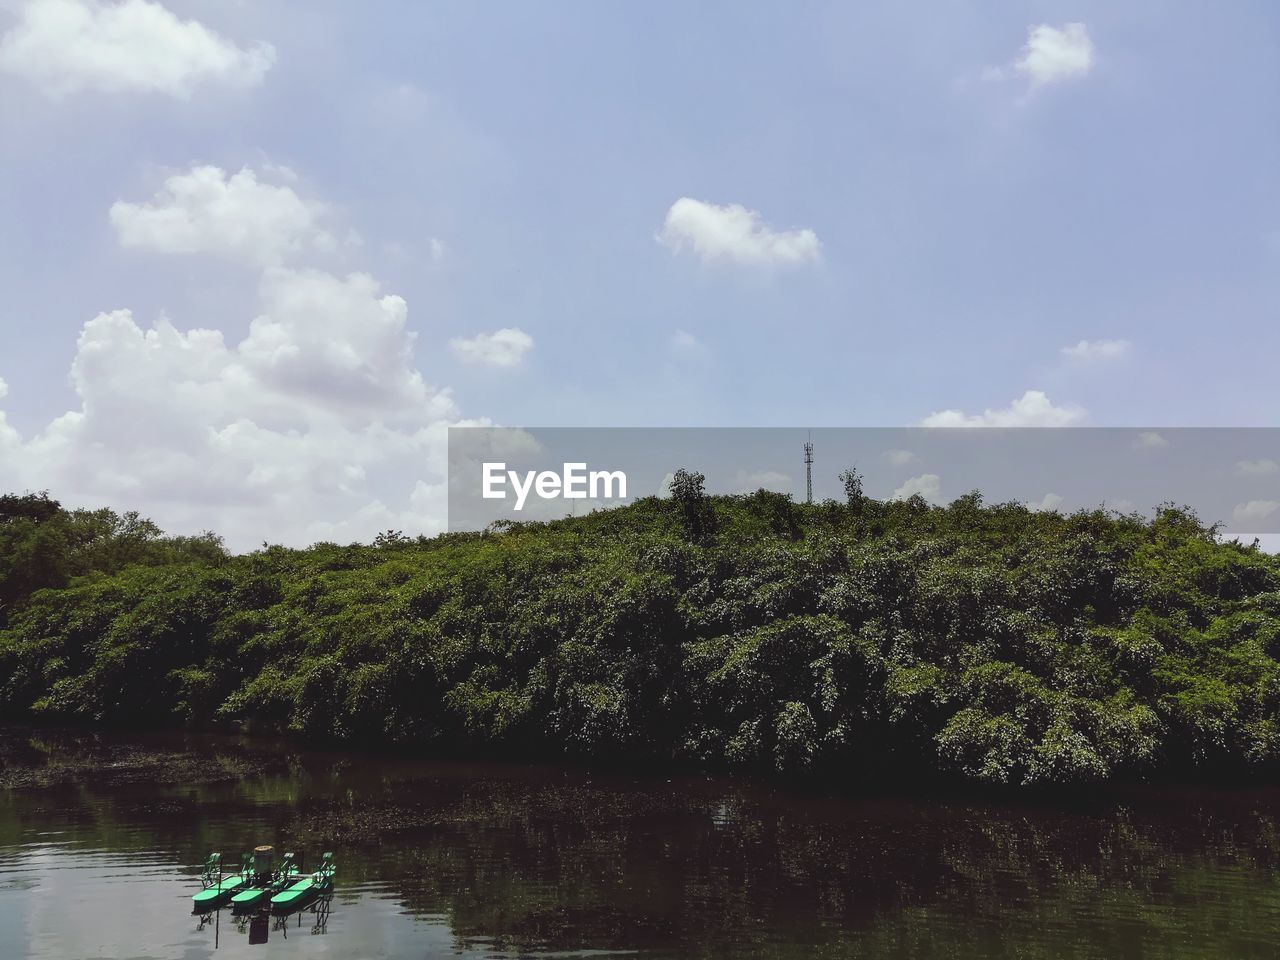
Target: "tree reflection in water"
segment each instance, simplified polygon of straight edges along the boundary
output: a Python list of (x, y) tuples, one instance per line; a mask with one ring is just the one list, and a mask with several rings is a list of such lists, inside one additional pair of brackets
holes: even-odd
[[(254, 768), (254, 775), (175, 784), (98, 775), (0, 793), (0, 858), (52, 830), (101, 850), (157, 856), (186, 867), (192, 887), (208, 850), (241, 848), (251, 838), (289, 849), (333, 849), (345, 868), (335, 894), (346, 906), (338, 933), (328, 932), (330, 900), (310, 904), (305, 916), (312, 934), (329, 933), (337, 950), (356, 951), (362, 921), (407, 925), (385, 933), (401, 944), (423, 935), (413, 917), (445, 924), (458, 951), (521, 953), (542, 950), (644, 950), (656, 957), (789, 956), (1107, 957), (1142, 956), (1233, 958), (1275, 956), (1280, 915), (1274, 877), (1280, 862), (1280, 793), (1274, 790), (1141, 790), (1066, 803), (819, 796), (725, 781), (607, 776), (562, 769), (435, 767), (399, 758), (300, 753), (265, 745), (193, 738), (167, 747), (187, 762), (196, 750), (209, 770)], [(83, 740), (76, 755), (49, 747), (46, 762), (74, 767), (85, 757)]]

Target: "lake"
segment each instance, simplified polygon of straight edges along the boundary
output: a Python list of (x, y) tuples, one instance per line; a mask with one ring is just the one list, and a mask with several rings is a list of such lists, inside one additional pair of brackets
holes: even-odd
[[(1280, 791), (1138, 789), (1064, 803), (833, 794), (712, 778), (635, 776), (547, 766), (435, 764), (396, 755), (308, 751), (287, 743), (229, 737), (110, 735), (58, 730), (0, 730), (0, 955), (6, 958), (401, 957), (1099, 957), (1274, 957), (1280, 949)], [(241, 924), (226, 910), (193, 917), (190, 902), (206, 854), (219, 850), (230, 864), (260, 842), (297, 852), (312, 866), (330, 849), (338, 865), (334, 895), (317, 910)]]

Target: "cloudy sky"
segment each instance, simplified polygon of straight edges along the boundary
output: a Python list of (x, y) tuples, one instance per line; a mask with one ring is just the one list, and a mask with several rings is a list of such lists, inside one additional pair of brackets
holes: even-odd
[(0, 488), (48, 489), (68, 503), (140, 508), (173, 531), (222, 530), (233, 545), (363, 538), (388, 527), (431, 532), (444, 526), (443, 427), (458, 422), (546, 425), (1270, 425), (1276, 422), (1280, 287), (1280, 12), (1267, 0), (1229, 4), (1072, 2), (507, 4), (229, 0), (0, 0)]

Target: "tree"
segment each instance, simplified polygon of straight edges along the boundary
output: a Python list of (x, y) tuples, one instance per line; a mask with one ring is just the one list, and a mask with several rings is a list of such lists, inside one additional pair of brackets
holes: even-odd
[(0, 495), (0, 628), (4, 627), (11, 612), (22, 605), (37, 589), (64, 586), (67, 580), (67, 561), (68, 545), (63, 522), (66, 515), (58, 501), (50, 498), (46, 490), (36, 493)]
[(693, 543), (706, 543), (715, 532), (716, 518), (713, 505), (705, 492), (705, 475), (680, 468), (675, 471), (671, 484), (671, 497), (678, 510), (685, 539)]
[(211, 532), (189, 537), (166, 537), (157, 525), (134, 510), (119, 514), (109, 508), (67, 510), (45, 492), (0, 495), (0, 627), (40, 589), (66, 587), (73, 578), (95, 573), (114, 574), (131, 565), (156, 565), (187, 562), (216, 565), (228, 557), (220, 537)]
[(22, 495), (10, 494), (0, 495), (0, 523), (9, 523), (24, 519), (36, 523), (46, 522), (58, 516), (62, 511), (60, 503), (50, 498), (46, 490), (33, 494), (29, 493)]
[(144, 563), (158, 559), (158, 547), (163, 538), (163, 533), (155, 523), (139, 515), (138, 511), (129, 511), (121, 515), (108, 508), (94, 510), (77, 510), (66, 516), (67, 534), (72, 554), (73, 576), (95, 571), (115, 572), (133, 563)]
[(0, 528), (0, 601), (12, 601), (0, 633), (0, 718), (203, 725), (235, 717), (252, 729), (354, 741), (376, 738), (486, 755), (658, 760), (845, 780), (871, 770), (886, 782), (935, 773), (1009, 787), (1152, 778), (1274, 777), (1280, 763), (1280, 558), (1219, 539), (1187, 510), (1165, 506), (1155, 520), (1097, 510), (1064, 515), (966, 496), (941, 509), (918, 496), (882, 505), (869, 498), (855, 523), (846, 505), (799, 506), (777, 492), (711, 497), (701, 474), (681, 469), (672, 480), (670, 498), (646, 497), (619, 509), (545, 522), (497, 523), (493, 534), (448, 534), (392, 550), (324, 544), (228, 557), (214, 536), (153, 539), (140, 517), (47, 510), (40, 499), (9, 498)]
[(863, 490), (863, 477), (854, 466), (839, 473), (839, 478), (843, 486), (847, 502), (857, 513), (861, 513), (865, 498)]

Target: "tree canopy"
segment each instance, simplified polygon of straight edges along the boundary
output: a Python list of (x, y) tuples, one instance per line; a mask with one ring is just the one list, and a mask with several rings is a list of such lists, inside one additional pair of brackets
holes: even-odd
[(845, 503), (800, 504), (768, 490), (734, 497), (708, 496), (699, 474), (681, 471), (670, 499), (647, 498), (623, 508), (547, 523), (505, 524), (488, 532), (413, 539), (389, 530), (370, 546), (321, 543), (302, 551), (273, 546), (229, 557), (216, 537), (169, 538), (135, 513), (67, 511), (43, 494), (0, 498), (0, 711), (13, 718), (203, 727), (236, 720), (250, 729), (342, 741), (389, 741), (449, 751), (633, 760), (847, 779), (943, 775), (984, 783), (1026, 786), (1151, 777), (1268, 776), (1280, 769), (1280, 559), (1218, 536), (1189, 512), (1167, 504), (1151, 519), (1096, 510), (1066, 515), (966, 496), (947, 506), (870, 500), (855, 483)]

